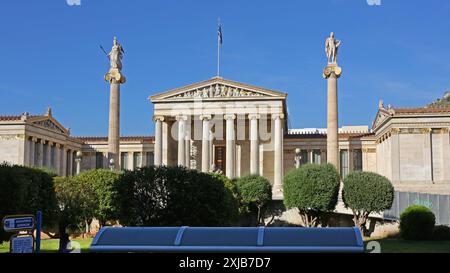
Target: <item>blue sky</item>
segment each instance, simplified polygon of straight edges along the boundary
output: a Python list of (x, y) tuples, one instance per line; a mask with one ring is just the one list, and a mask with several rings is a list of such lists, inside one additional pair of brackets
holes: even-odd
[(102, 78), (108, 68), (108, 61), (99, 48), (100, 43), (109, 51), (113, 36), (117, 35), (125, 50), (123, 71), (128, 81), (122, 86), (121, 103), (121, 135), (153, 135), (152, 106), (146, 97), (156, 93), (213, 77), (216, 72), (217, 17), (221, 17), (223, 32), (223, 45), (221, 59), (221, 73), (224, 78), (287, 92), (290, 128), (326, 127), (326, 82), (321, 75), (325, 65), (324, 40), (332, 30), (342, 42), (338, 61), (343, 70), (339, 83), (339, 125), (370, 125), (376, 112), (379, 98), (394, 106), (421, 106), (441, 96), (450, 86), (450, 1), (381, 0), (381, 6), (369, 6), (365, 0), (292, 1), (209, 0), (173, 1), (81, 0), (81, 6), (68, 6), (65, 0), (9, 0), (4, 0), (0, 8), (0, 114), (44, 113), (47, 106), (51, 106), (55, 117), (75, 135), (107, 135), (109, 86)]

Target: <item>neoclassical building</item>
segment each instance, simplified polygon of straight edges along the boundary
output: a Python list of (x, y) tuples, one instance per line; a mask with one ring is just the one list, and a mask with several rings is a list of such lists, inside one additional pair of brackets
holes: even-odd
[[(283, 174), (295, 167), (296, 158), (301, 163), (323, 164), (327, 162), (327, 130), (319, 128), (288, 129), (287, 93), (215, 77), (210, 79), (150, 96), (149, 100), (154, 106), (153, 118), (155, 127), (155, 136), (132, 136), (120, 137), (120, 169), (130, 169), (151, 165), (180, 165), (200, 171), (221, 171), (229, 177), (234, 178), (253, 173), (265, 176), (273, 183), (274, 199), (281, 199)], [(371, 129), (367, 126), (341, 126), (338, 133), (339, 171), (343, 177), (352, 171), (361, 170), (377, 172), (389, 178), (397, 190), (446, 194), (450, 194), (450, 108), (403, 108), (385, 107), (381, 101)], [(110, 168), (107, 137), (73, 137), (69, 130), (58, 122), (49, 110), (41, 115), (20, 114), (0, 117), (0, 162), (55, 169), (59, 175), (75, 175), (78, 163), (81, 171), (96, 168)]]

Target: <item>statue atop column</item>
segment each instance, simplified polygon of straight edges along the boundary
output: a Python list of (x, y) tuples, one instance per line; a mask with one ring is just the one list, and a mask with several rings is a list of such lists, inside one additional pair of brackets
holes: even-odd
[(110, 61), (110, 68), (108, 72), (105, 76), (105, 80), (109, 82), (113, 81), (113, 80), (117, 82), (118, 83), (125, 83), (125, 78), (121, 72), (122, 66), (122, 60), (124, 52), (122, 45), (118, 42), (116, 37), (114, 37), (113, 44), (111, 51), (108, 53), (108, 57)]
[(334, 34), (335, 33), (331, 32), (329, 37), (326, 39), (325, 44), (325, 50), (329, 65), (330, 64), (336, 64), (336, 59), (338, 51), (339, 45), (340, 47), (341, 41), (336, 39), (335, 40)]

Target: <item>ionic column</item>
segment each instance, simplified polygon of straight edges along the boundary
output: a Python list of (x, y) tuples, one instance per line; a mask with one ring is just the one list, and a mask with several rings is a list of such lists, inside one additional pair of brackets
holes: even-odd
[(253, 174), (259, 174), (259, 146), (258, 125), (258, 121), (260, 117), (259, 115), (255, 114), (249, 114), (248, 117), (250, 121), (250, 173)]
[(211, 115), (201, 115), (200, 118), (202, 121), (202, 166), (201, 171), (204, 172), (208, 172), (210, 168), (209, 164), (210, 162), (210, 151), (209, 138), (210, 124)]
[(186, 130), (186, 122), (187, 118), (185, 115), (181, 115), (176, 117), (176, 119), (178, 122), (178, 165), (181, 166), (186, 166), (185, 146)]
[(67, 150), (65, 146), (64, 147), (63, 146), (61, 150), (62, 162), (62, 171), (61, 169), (62, 176), (68, 176), (67, 165)]
[(70, 176), (74, 175), (73, 174), (73, 152), (72, 150), (68, 150), (68, 171), (67, 175)]
[(338, 171), (339, 169), (339, 158), (338, 135), (338, 108), (337, 85), (337, 80), (341, 74), (341, 68), (334, 63), (327, 65), (324, 71), (323, 75), (326, 80), (327, 78), (327, 162), (333, 164)]
[(282, 198), (282, 186), (283, 172), (282, 168), (283, 160), (283, 127), (282, 122), (284, 118), (284, 114), (275, 114), (271, 116), (274, 120), (274, 174), (273, 195), (273, 199), (278, 199)]
[(433, 170), (432, 148), (432, 141), (431, 136), (432, 138), (431, 132), (432, 132), (430, 128), (423, 128), (422, 127), (421, 132), (422, 133), (424, 138), (423, 147), (423, 160), (424, 158), (423, 166), (425, 170), (425, 175), (424, 179), (428, 180), (429, 181), (434, 181)]
[(185, 164), (188, 169), (190, 169), (190, 159), (191, 141), (191, 127), (190, 120), (189, 118), (188, 123), (185, 129), (186, 130), (185, 147)]
[(38, 144), (38, 167), (43, 167), (43, 148), (44, 140), (41, 139)]
[(30, 144), (29, 159), (29, 163), (28, 161), (29, 166), (33, 167), (35, 164), (35, 147), (37, 140), (35, 137), (31, 137), (33, 138), (30, 138)]
[(134, 152), (128, 152), (128, 156), (127, 160), (128, 160), (127, 164), (128, 166), (128, 170), (134, 170), (135, 166), (134, 165)]
[(155, 137), (154, 156), (154, 166), (158, 166), (162, 165), (162, 122), (164, 121), (164, 117), (162, 116), (156, 116), (153, 118), (155, 122)]
[(53, 167), (52, 164), (51, 159), (52, 155), (51, 150), (52, 150), (51, 148), (53, 144), (52, 142), (48, 141), (47, 148), (47, 167), (51, 169)]
[(58, 143), (56, 143), (55, 146), (55, 169), (58, 175), (62, 175), (61, 170), (61, 145)]
[(223, 116), (226, 121), (226, 176), (230, 178), (231, 179), (235, 177), (235, 137), (234, 120), (236, 119), (236, 115), (232, 114), (227, 114)]

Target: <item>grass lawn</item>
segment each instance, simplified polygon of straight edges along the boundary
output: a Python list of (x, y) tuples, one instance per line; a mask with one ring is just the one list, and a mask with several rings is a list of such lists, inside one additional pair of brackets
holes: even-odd
[[(59, 243), (59, 239), (47, 239), (41, 241), (41, 252), (44, 253), (54, 253), (58, 252)], [(78, 239), (73, 239), (71, 240), (80, 243), (81, 251), (82, 252), (87, 252), (92, 240), (92, 238), (76, 238)], [(0, 253), (5, 253), (9, 252), (9, 242), (3, 242), (0, 246)]]
[(381, 248), (381, 253), (450, 253), (450, 241), (407, 241), (400, 238), (385, 238), (383, 239), (368, 239), (365, 243), (372, 241), (379, 241)]

